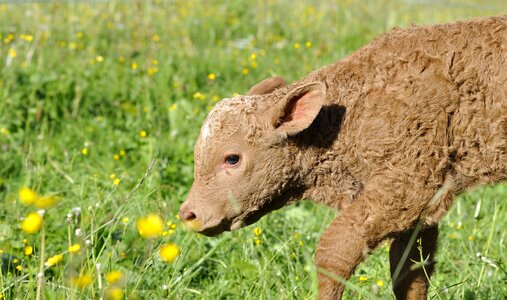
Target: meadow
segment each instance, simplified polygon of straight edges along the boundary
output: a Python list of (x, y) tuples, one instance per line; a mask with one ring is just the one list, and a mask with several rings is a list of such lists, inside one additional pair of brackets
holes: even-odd
[[(345, 56), (392, 27), (438, 23), (467, 18), (507, 13), (506, 1), (409, 0), (353, 1), (268, 0), (256, 1), (162, 1), (114, 1), (91, 1), (3, 2), (0, 8), (0, 299), (314, 299), (317, 292), (316, 270), (313, 264), (314, 251), (320, 235), (336, 214), (331, 209), (306, 201), (274, 212), (249, 227), (214, 238), (204, 237), (185, 230), (177, 217), (178, 209), (190, 187), (193, 175), (193, 146), (206, 113), (221, 98), (244, 93), (255, 83), (272, 75), (280, 75), (291, 81)], [(441, 222), (436, 274), (431, 278), (431, 299), (507, 299), (507, 184), (480, 188), (462, 195)], [(345, 299), (392, 299), (386, 242), (360, 266), (347, 284)]]

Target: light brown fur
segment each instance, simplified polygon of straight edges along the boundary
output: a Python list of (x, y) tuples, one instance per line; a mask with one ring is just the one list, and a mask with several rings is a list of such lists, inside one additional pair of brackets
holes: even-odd
[[(427, 294), (427, 281), (420, 269), (410, 269), (411, 259), (419, 259), (414, 247), (410, 242), (413, 230), (421, 240), (424, 253), (430, 257), (427, 271), (431, 274), (438, 233), (438, 221), (450, 207), (456, 195), (474, 186), (507, 180), (507, 16), (501, 16), (440, 25), (394, 29), (344, 59), (316, 71), (288, 86), (279, 78), (269, 79), (252, 88), (250, 95), (222, 100), (209, 115), (195, 147), (195, 180), (186, 202), (182, 205), (181, 216), (186, 222), (198, 222), (198, 231), (210, 235), (238, 228), (254, 222), (269, 211), (304, 198), (324, 203), (341, 211), (319, 242), (316, 254), (316, 265), (325, 272), (319, 272), (319, 294), (322, 299), (340, 299), (344, 286), (322, 273), (329, 272), (347, 280), (367, 253), (385, 239), (392, 238), (391, 261), (395, 294), (398, 299), (424, 299)], [(241, 161), (235, 165), (227, 164), (227, 157), (238, 154)], [(404, 250), (410, 246), (407, 259), (400, 261)]]

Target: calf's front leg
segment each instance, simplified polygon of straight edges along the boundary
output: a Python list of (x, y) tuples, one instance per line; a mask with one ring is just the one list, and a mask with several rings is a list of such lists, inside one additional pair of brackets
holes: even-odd
[(321, 300), (334, 299), (340, 299), (344, 289), (344, 285), (341, 282), (348, 279), (353, 273), (355, 268), (365, 257), (376, 244), (375, 239), (365, 236), (363, 226), (365, 222), (366, 215), (359, 203), (355, 203), (343, 211), (332, 223), (319, 241), (315, 258), (318, 271), (318, 285), (319, 295)]

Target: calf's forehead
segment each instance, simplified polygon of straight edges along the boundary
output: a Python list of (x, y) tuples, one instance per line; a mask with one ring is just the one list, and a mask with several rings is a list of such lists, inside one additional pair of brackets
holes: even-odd
[(214, 148), (230, 139), (234, 134), (238, 132), (245, 121), (242, 116), (249, 101), (248, 97), (239, 96), (234, 98), (226, 98), (218, 102), (208, 114), (201, 128), (200, 134), (194, 150), (196, 155), (205, 160), (207, 155), (214, 150)]

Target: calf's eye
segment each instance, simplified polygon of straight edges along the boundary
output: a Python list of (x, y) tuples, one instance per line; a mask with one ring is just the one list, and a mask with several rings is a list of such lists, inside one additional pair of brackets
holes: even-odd
[(228, 155), (227, 157), (226, 155), (225, 161), (227, 165), (233, 166), (239, 163), (240, 160), (240, 156), (238, 155)]

